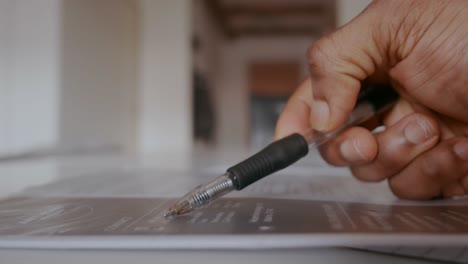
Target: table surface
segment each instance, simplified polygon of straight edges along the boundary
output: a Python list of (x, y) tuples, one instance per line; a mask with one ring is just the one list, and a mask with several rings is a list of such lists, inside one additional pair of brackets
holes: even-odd
[[(268, 250), (237, 250), (233, 251), (217, 250), (189, 251), (127, 250), (46, 250), (20, 249), (0, 249), (0, 263), (65, 263), (69, 264), (80, 263), (145, 263), (224, 263), (284, 263), (288, 262), (299, 263), (392, 263), (406, 263), (410, 264), (435, 262), (343, 248), (306, 248), (308, 249)], [(177, 157), (166, 154), (140, 157), (116, 155), (96, 156), (61, 157), (25, 160), (4, 162), (0, 163), (0, 173), (2, 180), (0, 186), (0, 198), (5, 198), (21, 191), (28, 187), (40, 185), (65, 177), (69, 177), (107, 169), (140, 168), (169, 168), (188, 169), (201, 162), (194, 162), (193, 155), (181, 156), (176, 153)], [(225, 156), (215, 155), (217, 160), (211, 160), (218, 164), (221, 160), (238, 160), (242, 155), (232, 153)], [(197, 155), (198, 159), (204, 159), (204, 155)]]

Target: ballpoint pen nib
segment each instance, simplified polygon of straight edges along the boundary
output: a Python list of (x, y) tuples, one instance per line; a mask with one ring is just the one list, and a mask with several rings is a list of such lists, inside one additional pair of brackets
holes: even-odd
[(166, 210), (164, 214), (164, 216), (166, 219), (170, 219), (174, 218), (177, 214), (176, 210), (172, 209), (174, 208), (169, 208), (171, 209)]
[(193, 208), (192, 207), (188, 201), (184, 199), (184, 200), (178, 202), (174, 204), (165, 211), (164, 216), (167, 219), (171, 219), (179, 215), (187, 213), (191, 211), (192, 211)]

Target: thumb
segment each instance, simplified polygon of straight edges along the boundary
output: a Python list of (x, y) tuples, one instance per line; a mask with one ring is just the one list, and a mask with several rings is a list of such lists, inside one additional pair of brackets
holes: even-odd
[(309, 48), (308, 53), (312, 86), (313, 101), (311, 105), (310, 123), (313, 129), (320, 131), (329, 131), (339, 127), (353, 110), (361, 86), (361, 82), (374, 73), (378, 67), (383, 64), (383, 57), (378, 44), (376, 34), (380, 27), (375, 22), (380, 20), (372, 4), (366, 10), (350, 22), (330, 35), (319, 40)]

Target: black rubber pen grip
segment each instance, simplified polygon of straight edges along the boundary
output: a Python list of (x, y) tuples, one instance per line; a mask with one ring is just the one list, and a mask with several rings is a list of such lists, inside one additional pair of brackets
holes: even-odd
[(287, 167), (307, 155), (309, 150), (307, 141), (299, 134), (293, 134), (289, 136), (272, 143), (254, 155), (227, 170), (227, 171), (237, 190), (241, 190), (252, 183), (257, 181), (277, 171)]
[(376, 112), (378, 112), (382, 109), (391, 104), (395, 103), (399, 99), (399, 94), (394, 90), (390, 84), (365, 84), (362, 88), (358, 96), (356, 106), (363, 102), (366, 102), (371, 104)]

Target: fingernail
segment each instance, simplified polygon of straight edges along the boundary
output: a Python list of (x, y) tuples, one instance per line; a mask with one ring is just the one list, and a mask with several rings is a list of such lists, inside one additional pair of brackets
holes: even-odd
[(461, 159), (467, 161), (468, 159), (468, 140), (464, 140), (455, 144), (453, 149), (456, 155)]
[(430, 124), (425, 121), (421, 119), (418, 119), (411, 122), (405, 127), (404, 131), (404, 135), (406, 139), (410, 142), (414, 144), (421, 144), (434, 137), (433, 129), (432, 128)]
[(364, 161), (367, 159), (366, 158), (362, 152), (357, 141), (355, 140), (347, 140), (340, 144), (340, 151), (342, 156), (346, 161), (353, 162), (359, 162)]
[(313, 110), (313, 114), (312, 127), (319, 131), (324, 131), (328, 128), (328, 124), (330, 112), (330, 110), (327, 102), (320, 100), (314, 100), (312, 106)]

